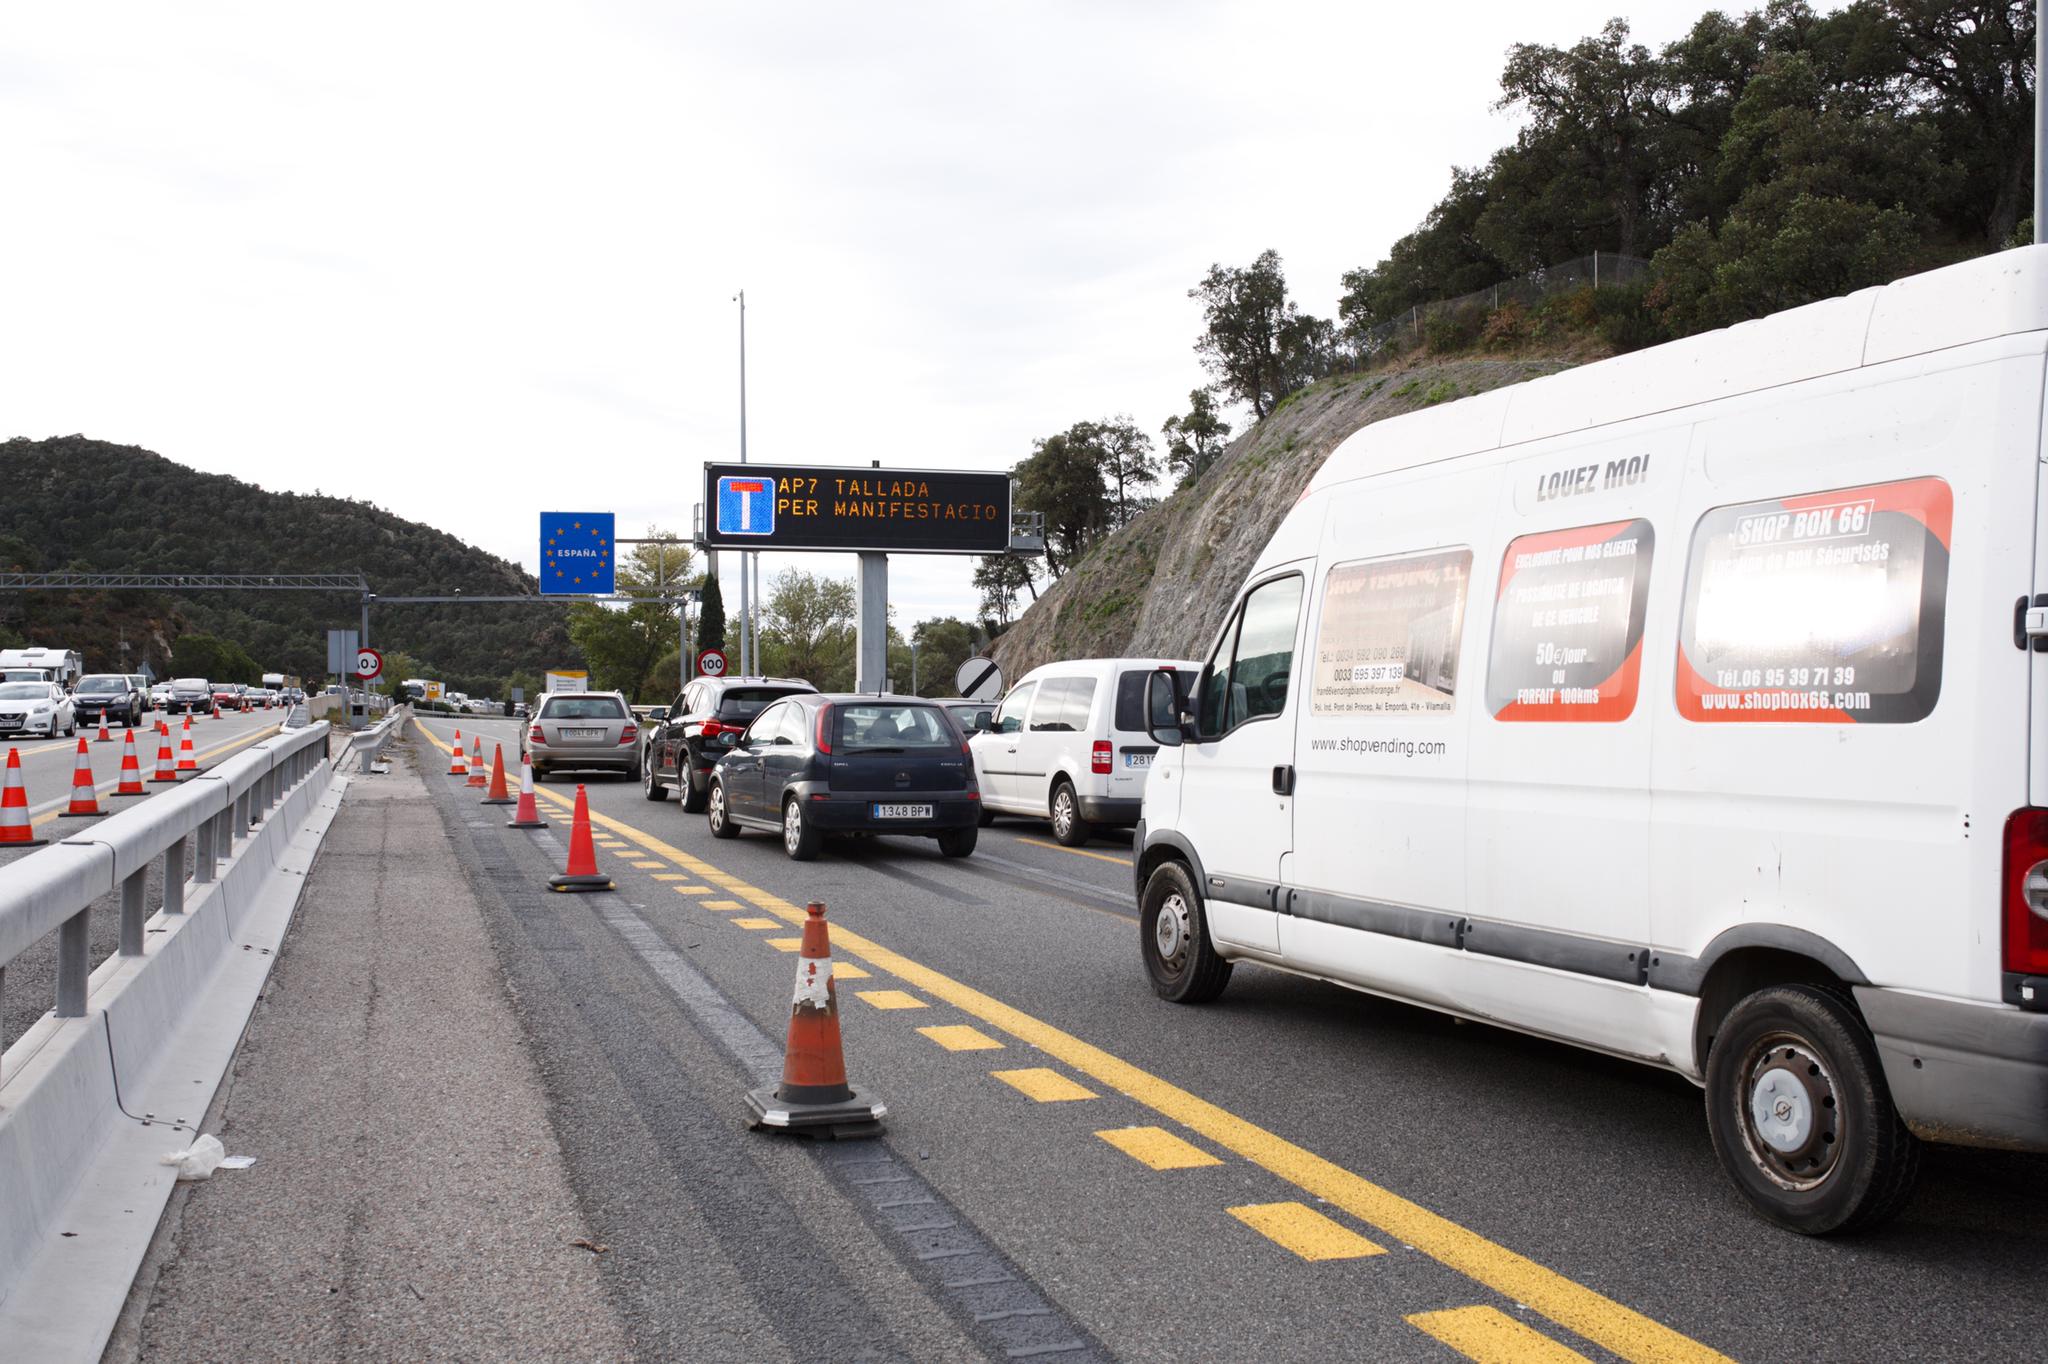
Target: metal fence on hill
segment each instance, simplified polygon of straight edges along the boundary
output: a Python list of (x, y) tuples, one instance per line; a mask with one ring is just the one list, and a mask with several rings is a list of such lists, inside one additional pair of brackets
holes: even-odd
[(1363, 332), (1360, 348), (1368, 357), (1388, 348), (1420, 341), (1432, 318), (1494, 311), (1511, 301), (1530, 305), (1550, 296), (1589, 288), (1618, 287), (1636, 283), (1647, 275), (1650, 263), (1644, 258), (1598, 251), (1460, 296), (1419, 306)]

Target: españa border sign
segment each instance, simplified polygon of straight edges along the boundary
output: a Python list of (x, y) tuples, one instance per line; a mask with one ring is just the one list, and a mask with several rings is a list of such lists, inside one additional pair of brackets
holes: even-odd
[(613, 513), (541, 512), (540, 517), (540, 560), (539, 589), (542, 595), (608, 595), (614, 591), (616, 546)]
[(1009, 546), (1011, 514), (1010, 479), (1006, 473), (881, 469), (834, 466), (738, 464), (705, 465), (705, 544), (717, 548), (876, 551), (895, 553), (998, 553)]

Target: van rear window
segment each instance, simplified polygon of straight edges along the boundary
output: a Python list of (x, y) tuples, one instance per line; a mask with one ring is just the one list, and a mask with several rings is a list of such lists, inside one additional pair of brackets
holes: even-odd
[(1335, 566), (1328, 575), (1316, 645), (1311, 706), (1315, 714), (1425, 719), (1448, 718), (1454, 713), (1461, 631), (1472, 562), (1472, 550), (1460, 547)]
[(1924, 478), (1716, 508), (1703, 516), (1693, 534), (1680, 630), (1676, 701), (1682, 716), (1702, 722), (1909, 723), (1929, 715), (1939, 697), (1953, 500), (1949, 486), (1939, 478)]
[(1616, 722), (1630, 717), (1636, 703), (1654, 534), (1648, 521), (1636, 519), (1523, 536), (1511, 541), (1503, 555), (1487, 681), (1487, 706), (1497, 720), (1515, 722)]
[[(1114, 728), (1119, 731), (1148, 733), (1150, 728), (1145, 715), (1146, 690), (1153, 670), (1128, 670), (1119, 674), (1113, 721)], [(1173, 673), (1177, 700), (1184, 709), (1195, 681), (1195, 673), (1186, 669), (1174, 669)]]

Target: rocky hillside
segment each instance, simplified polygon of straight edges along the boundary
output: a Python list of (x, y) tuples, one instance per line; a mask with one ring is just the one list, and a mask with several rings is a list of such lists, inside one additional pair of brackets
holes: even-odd
[(1266, 419), (1239, 436), (1204, 477), (1096, 545), (997, 640), (994, 652), (1009, 678), (1054, 659), (1128, 655), (1201, 657), (1259, 553), (1318, 468), (1342, 440), (1372, 422), (1569, 368), (1569, 360), (1463, 358), (1429, 363), (1405, 370), (1330, 378), (1291, 396)]

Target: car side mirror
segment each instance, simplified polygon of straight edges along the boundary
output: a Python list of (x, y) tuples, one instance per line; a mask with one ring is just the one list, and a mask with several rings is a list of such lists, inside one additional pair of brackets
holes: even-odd
[(1161, 669), (1150, 674), (1146, 686), (1146, 704), (1149, 730), (1154, 741), (1164, 747), (1181, 746), (1187, 736), (1179, 712), (1175, 673)]
[(647, 718), (650, 723), (657, 723), (665, 721), (668, 716), (668, 708), (664, 706), (656, 706), (651, 709)]
[(994, 732), (993, 711), (977, 711), (974, 720), (974, 731), (978, 733)]

